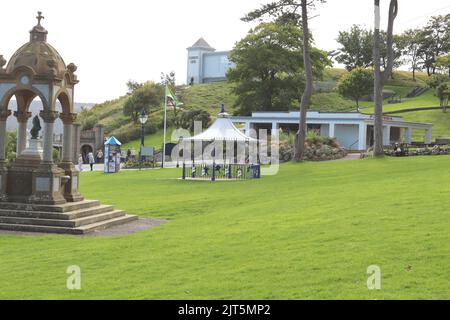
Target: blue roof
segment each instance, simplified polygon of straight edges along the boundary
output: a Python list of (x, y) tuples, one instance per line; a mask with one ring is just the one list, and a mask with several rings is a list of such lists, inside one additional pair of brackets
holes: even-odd
[(122, 145), (120, 141), (119, 141), (113, 136), (109, 138), (105, 143), (105, 145), (116, 145), (120, 146)]

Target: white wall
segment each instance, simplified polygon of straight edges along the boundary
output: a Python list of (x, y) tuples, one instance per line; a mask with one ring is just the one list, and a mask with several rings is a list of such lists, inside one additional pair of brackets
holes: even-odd
[(187, 72), (187, 82), (185, 83), (189, 84), (190, 83), (192, 76), (194, 79), (194, 83), (198, 83), (202, 82), (201, 75), (201, 67), (203, 51), (198, 49), (192, 49), (188, 50)]
[(359, 144), (358, 146), (359, 136), (359, 126), (357, 125), (342, 125), (336, 124), (335, 129), (335, 135), (340, 146), (349, 150), (358, 150)]
[(224, 79), (227, 71), (232, 65), (228, 58), (228, 52), (222, 52), (224, 53), (204, 54), (203, 61), (203, 78), (206, 82), (209, 79)]

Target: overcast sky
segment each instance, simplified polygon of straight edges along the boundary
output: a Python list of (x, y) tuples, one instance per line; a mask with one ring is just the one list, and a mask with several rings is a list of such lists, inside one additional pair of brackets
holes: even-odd
[[(59, 52), (67, 63), (74, 62), (78, 67), (77, 73), (80, 80), (76, 93), (76, 102), (100, 102), (117, 97), (126, 93), (126, 80), (131, 79), (139, 81), (152, 80), (159, 81), (161, 72), (175, 71), (178, 83), (185, 83), (187, 50), (201, 35), (217, 50), (230, 50), (235, 42), (245, 36), (252, 25), (239, 20), (248, 12), (270, 1), (258, 0), (225, 1), (211, 0), (110, 0), (106, 1), (94, 0), (17, 0), (2, 2), (2, 16), (0, 20), (0, 53), (8, 60), (16, 49), (29, 40), (29, 31), (36, 23), (35, 17), (38, 10), (43, 12), (45, 19), (42, 24), (49, 31), (48, 40)], [(347, 29), (353, 24), (362, 24), (371, 28), (373, 19), (373, 0), (330, 0), (325, 4), (319, 5), (312, 15), (319, 15), (310, 22), (317, 46), (326, 50), (336, 49), (337, 45), (335, 41), (338, 31)], [(394, 31), (400, 32), (408, 28), (424, 25), (431, 15), (445, 14), (450, 12), (449, 0), (399, 0), (400, 13)], [(383, 26), (386, 22), (388, 0), (381, 0), (383, 7)]]

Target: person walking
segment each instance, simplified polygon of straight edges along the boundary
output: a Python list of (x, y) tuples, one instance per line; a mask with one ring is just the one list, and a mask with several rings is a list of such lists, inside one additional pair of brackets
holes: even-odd
[(131, 149), (128, 149), (126, 158), (126, 162), (128, 162), (130, 160), (131, 154)]
[(93, 167), (95, 163), (95, 159), (93, 153), (94, 152), (89, 152), (88, 157), (89, 162), (91, 171), (93, 171)]
[(82, 172), (83, 170), (83, 158), (81, 154), (79, 154), (78, 161), (78, 171)]

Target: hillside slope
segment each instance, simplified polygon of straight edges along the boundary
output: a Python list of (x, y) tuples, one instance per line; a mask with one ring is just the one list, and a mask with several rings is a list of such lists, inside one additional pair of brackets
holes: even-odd
[[(104, 124), (107, 135), (115, 135), (125, 143), (132, 142), (126, 146), (139, 145), (136, 141), (140, 135), (140, 126), (133, 124), (129, 118), (123, 115), (122, 108), (129, 96), (124, 96), (115, 100), (106, 102), (95, 106), (89, 111), (84, 111), (80, 116), (80, 121), (87, 129), (97, 123)], [(185, 105), (184, 110), (199, 109), (207, 111), (214, 119), (221, 103), (225, 104), (227, 112), (234, 113), (236, 97), (232, 92), (232, 85), (226, 82), (207, 83), (190, 86), (179, 86), (176, 93)], [(384, 111), (391, 111), (419, 107), (438, 106), (439, 102), (431, 90), (416, 98), (408, 99), (403, 98), (416, 87), (425, 87), (426, 73), (417, 73), (417, 81), (413, 82), (411, 72), (397, 71), (394, 75), (394, 79), (389, 79), (385, 88), (396, 93), (396, 99), (401, 98), (403, 102), (398, 104), (389, 104), (385, 101)], [(355, 105), (353, 101), (342, 98), (335, 90), (338, 79), (348, 71), (341, 69), (327, 69), (322, 80), (315, 82), (315, 93), (312, 99), (311, 110), (326, 112), (344, 112), (355, 111)], [(425, 111), (400, 114), (407, 120), (425, 122), (431, 122), (435, 124), (433, 137), (447, 137), (450, 126), (450, 117), (440, 111)], [(151, 114), (149, 122), (146, 127), (147, 138), (159, 141), (162, 135), (158, 133), (162, 127), (163, 119), (163, 107), (162, 102), (160, 110)], [(362, 102), (363, 112), (373, 113), (373, 102)], [(151, 135), (157, 133), (158, 138), (153, 139)]]

